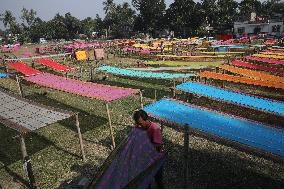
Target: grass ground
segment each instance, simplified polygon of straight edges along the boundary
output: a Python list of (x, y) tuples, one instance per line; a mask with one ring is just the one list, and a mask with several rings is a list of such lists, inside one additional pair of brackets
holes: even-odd
[[(71, 118), (49, 126), (27, 135), (26, 139), (28, 154), (31, 156), (36, 182), (40, 189), (54, 189), (72, 188), (73, 182), (85, 176), (91, 179), (110, 152), (111, 139), (109, 133), (104, 103), (96, 100), (39, 87), (25, 82), (23, 86), (25, 97), (43, 104), (79, 113), (79, 118), (85, 146), (87, 162), (83, 162), (80, 157), (79, 143), (76, 133), (75, 118)], [(192, 188), (202, 189), (207, 188), (275, 188), (284, 189), (284, 165), (267, 160), (199, 137), (190, 136), (190, 152), (189, 156), (190, 172), (189, 182)], [(16, 132), (1, 125), (0, 130), (0, 188), (11, 189), (26, 189), (26, 179), (23, 172), (19, 141), (16, 137)], [(183, 164), (182, 157), (183, 135), (181, 131), (170, 127), (164, 127), (164, 138), (165, 148), (169, 153), (165, 168), (164, 181), (167, 189), (178, 189), (182, 187), (182, 172)], [(105, 80), (100, 80), (101, 76), (96, 74), (94, 82), (119, 86), (143, 89), (146, 104), (151, 102), (154, 97), (154, 90), (158, 90), (158, 98), (171, 95), (168, 87), (172, 87), (172, 82), (160, 80), (136, 79), (110, 76)], [(284, 126), (284, 121), (283, 117), (273, 115), (225, 103), (222, 103), (204, 98), (193, 98), (192, 103), (269, 124)], [(116, 142), (118, 143), (129, 131), (132, 124), (131, 115), (134, 110), (140, 107), (139, 96), (133, 96), (111, 103), (111, 113), (114, 126)], [(226, 87), (232, 89), (284, 101), (284, 93), (275, 89), (268, 89), (227, 83)], [(136, 59), (111, 57), (110, 59), (102, 61), (103, 64), (127, 67), (128, 66), (136, 66)], [(0, 87), (17, 94), (16, 82), (11, 79), (0, 79)], [(94, 63), (70, 63), (71, 67), (83, 64), (84, 75), (83, 79), (88, 80), (89, 65)], [(211, 85), (221, 85), (217, 82), (211, 81)], [(23, 52), (17, 52), (18, 56)], [(32, 51), (28, 48), (23, 50)]]

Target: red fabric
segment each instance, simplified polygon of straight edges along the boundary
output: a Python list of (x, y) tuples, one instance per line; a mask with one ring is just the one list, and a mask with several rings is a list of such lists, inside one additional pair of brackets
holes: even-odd
[(232, 65), (246, 67), (246, 68), (250, 68), (258, 70), (271, 72), (280, 74), (284, 75), (284, 70), (279, 69), (275, 68), (265, 67), (267, 66), (258, 65), (247, 62), (236, 60), (234, 61), (232, 61)]
[(284, 60), (273, 59), (265, 58), (258, 57), (246, 56), (245, 59), (254, 61), (258, 61), (272, 64), (280, 64), (284, 65)]
[(75, 69), (58, 63), (50, 59), (46, 59), (42, 58), (43, 59), (35, 59), (35, 61), (41, 64), (51, 68), (57, 71), (60, 71), (65, 72)]
[(26, 76), (30, 76), (40, 74), (41, 72), (21, 62), (10, 62), (9, 64), (8, 62), (8, 67), (15, 69), (19, 72), (25, 75)]
[(151, 124), (149, 128), (147, 129), (147, 133), (152, 143), (156, 144), (160, 144), (158, 145), (162, 144), (162, 138), (161, 129), (159, 125), (155, 123), (151, 122)]

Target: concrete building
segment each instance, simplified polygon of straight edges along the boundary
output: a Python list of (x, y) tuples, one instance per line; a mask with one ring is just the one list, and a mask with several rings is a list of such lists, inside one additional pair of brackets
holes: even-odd
[(284, 21), (282, 17), (280, 16), (273, 18), (269, 20), (269, 19), (258, 18), (255, 14), (254, 12), (253, 14), (252, 12), (250, 21), (238, 22), (234, 22), (234, 34), (238, 37), (242, 36), (245, 34), (251, 35), (262, 34), (267, 34), (273, 36), (284, 36)]

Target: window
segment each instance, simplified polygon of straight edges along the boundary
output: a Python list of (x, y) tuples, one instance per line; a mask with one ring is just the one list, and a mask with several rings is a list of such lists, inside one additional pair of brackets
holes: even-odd
[(281, 26), (279, 25), (275, 25), (273, 26), (272, 27), (272, 32), (280, 32), (280, 30)]
[(237, 28), (237, 32), (240, 34), (243, 34), (245, 32), (245, 28), (243, 27), (239, 27), (241, 28)]

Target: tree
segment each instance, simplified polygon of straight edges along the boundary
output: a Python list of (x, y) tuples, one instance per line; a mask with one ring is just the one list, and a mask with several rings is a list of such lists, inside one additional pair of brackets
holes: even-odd
[(230, 30), (233, 28), (234, 22), (237, 18), (237, 10), (238, 4), (236, 1), (232, 0), (218, 0), (217, 2), (218, 12), (218, 16), (216, 22), (216, 28), (218, 29), (218, 33), (221, 33), (227, 31), (225, 30)]
[(164, 0), (132, 0), (132, 4), (139, 12), (138, 18), (139, 24), (136, 24), (137, 29), (138, 29), (149, 32), (153, 34), (157, 31), (164, 29), (164, 25), (163, 21), (164, 21), (165, 10), (166, 6)]
[(82, 26), (81, 25), (80, 20), (73, 16), (72, 16), (70, 12), (66, 13), (64, 18), (63, 21), (65, 28), (66, 26), (67, 31), (68, 31), (66, 35), (66, 39), (73, 39), (77, 37), (78, 35), (79, 34), (80, 34), (82, 30)]
[(16, 19), (13, 15), (11, 11), (7, 10), (2, 14), (0, 16), (1, 16), (0, 19), (3, 23), (5, 28), (9, 28), (16, 23)]
[(117, 5), (112, 2), (112, 0), (109, 1), (104, 3), (105, 7), (104, 10), (106, 10), (106, 15), (104, 21), (104, 25), (107, 30), (110, 30), (112, 37), (120, 38), (129, 37), (131, 32), (133, 31), (133, 28), (135, 16), (135, 11), (131, 9), (130, 5), (128, 3), (124, 3), (121, 5)]
[[(23, 22), (23, 25), (27, 27), (27, 28), (31, 28), (29, 27), (33, 24), (37, 17), (36, 18), (36, 14), (37, 14), (35, 10), (31, 9), (32, 10), (26, 10), (28, 9), (24, 8), (21, 10), (22, 14), (21, 18)], [(27, 26), (25, 24), (26, 22)]]
[(30, 38), (32, 42), (38, 42), (40, 38), (45, 37), (46, 37), (47, 33), (47, 26), (46, 22), (43, 21), (38, 17), (36, 18), (35, 19), (30, 27), (29, 34)]
[(201, 8), (199, 3), (197, 4), (192, 0), (175, 0), (166, 11), (166, 21), (168, 24), (170, 30), (175, 31), (176, 34), (185, 37), (196, 34), (197, 29), (201, 24), (202, 19)]
[(262, 4), (263, 16), (268, 17), (274, 16), (272, 15), (274, 14), (282, 14), (283, 16), (284, 12), (284, 1), (278, 0), (267, 0), (269, 1), (264, 1)]
[(260, 1), (256, 0), (244, 0), (239, 3), (239, 18), (242, 20), (249, 20), (251, 13), (254, 12), (258, 15), (261, 15), (262, 13), (262, 5)]

